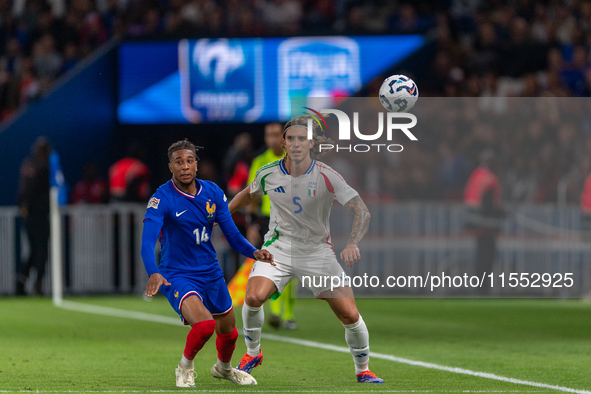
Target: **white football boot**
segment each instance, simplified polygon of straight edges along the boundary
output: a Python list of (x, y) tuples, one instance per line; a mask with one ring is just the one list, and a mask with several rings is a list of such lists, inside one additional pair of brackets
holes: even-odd
[(257, 385), (257, 381), (249, 374), (243, 371), (233, 368), (227, 370), (222, 368), (216, 363), (211, 367), (211, 373), (215, 378), (224, 379), (228, 380), (235, 384), (240, 385)]
[(195, 387), (195, 378), (197, 375), (194, 369), (186, 370), (177, 365), (175, 370), (176, 382), (176, 387)]

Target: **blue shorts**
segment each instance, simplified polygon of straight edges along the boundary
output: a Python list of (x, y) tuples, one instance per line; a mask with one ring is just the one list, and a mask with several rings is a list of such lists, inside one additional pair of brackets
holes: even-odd
[(173, 308), (179, 315), (184, 324), (187, 324), (184, 319), (181, 312), (183, 301), (188, 297), (193, 296), (197, 296), (208, 310), (213, 316), (220, 316), (229, 313), (232, 308), (232, 301), (223, 276), (213, 280), (209, 277), (195, 277), (189, 278), (185, 276), (169, 276), (162, 274), (172, 286), (161, 285), (160, 290), (165, 296)]

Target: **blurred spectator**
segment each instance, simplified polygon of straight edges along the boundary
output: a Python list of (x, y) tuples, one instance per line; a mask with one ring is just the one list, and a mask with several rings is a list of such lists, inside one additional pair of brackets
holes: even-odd
[(494, 72), (498, 70), (501, 63), (500, 58), (500, 47), (495, 28), (493, 24), (487, 21), (480, 24), (477, 35), (476, 42), (474, 46), (474, 53), (468, 66), (470, 67), (472, 71), (479, 73)]
[(25, 287), (32, 267), (36, 272), (36, 278), (34, 288), (36, 295), (43, 295), (42, 282), (45, 273), (48, 256), (49, 225), (49, 156), (51, 152), (51, 147), (48, 140), (44, 137), (39, 137), (34, 143), (31, 156), (26, 159), (21, 166), (18, 202), (20, 215), (23, 219), (29, 244), (30, 252), (27, 262), (22, 265), (17, 276), (16, 295), (26, 295)]
[[(497, 155), (492, 150), (488, 149), (479, 154), (480, 164), (469, 177), (464, 194), (464, 203), (469, 209), (466, 221), (466, 228), (472, 231), (476, 238), (476, 275), (481, 276), (493, 272), (493, 265), (497, 254), (496, 243), (502, 224), (504, 213), (501, 207), (501, 199), (502, 191), (498, 177), (500, 166)], [(481, 294), (486, 295), (490, 290), (486, 284), (481, 288)]]
[(39, 81), (37, 77), (35, 69), (33, 67), (33, 62), (31, 58), (24, 58), (22, 65), (23, 70), (19, 81), (18, 90), (18, 95), (20, 104), (25, 104), (33, 101), (37, 99), (39, 95), (41, 90), (41, 86)]
[(78, 63), (79, 59), (78, 49), (76, 45), (72, 43), (67, 43), (64, 48), (64, 54), (62, 66), (61, 73), (65, 73), (73, 68)]
[(563, 44), (570, 44), (571, 42), (572, 33), (576, 26), (576, 20), (573, 14), (569, 10), (566, 4), (562, 4), (559, 2), (555, 2), (552, 7), (555, 14), (555, 24), (557, 27), (557, 37), (559, 41)]
[(249, 133), (241, 133), (235, 137), (233, 145), (227, 151), (223, 161), (224, 174), (227, 180), (226, 184), (227, 186), (228, 197), (233, 196), (242, 190), (248, 183), (248, 177), (250, 165), (253, 155), (251, 137)]
[(223, 179), (220, 179), (220, 175), (218, 173), (217, 168), (214, 163), (207, 159), (199, 160), (198, 167), (198, 175), (199, 179), (201, 179), (213, 182), (217, 184), (223, 184)]
[(227, 35), (228, 31), (224, 18), (221, 6), (215, 6), (212, 10), (209, 15), (207, 26), (208, 34), (213, 36), (222, 37)]
[(462, 189), (467, 179), (469, 167), (467, 159), (460, 155), (454, 153), (449, 143), (445, 142), (441, 142), (438, 148), (438, 152), (440, 156), (440, 160), (438, 164), (438, 179), (441, 185), (444, 198), (449, 201), (461, 200), (462, 194)]
[(236, 15), (235, 21), (230, 28), (229, 34), (236, 36), (259, 36), (263, 34), (264, 29), (261, 23), (255, 17), (254, 11), (248, 8), (237, 7), (238, 12), (234, 15)]
[(106, 203), (108, 199), (108, 189), (106, 181), (98, 176), (98, 168), (95, 163), (90, 162), (85, 165), (82, 178), (74, 187), (71, 198), (71, 204), (88, 203), (93, 204)]
[(59, 75), (62, 64), (62, 59), (59, 53), (56, 51), (54, 39), (50, 34), (45, 34), (35, 45), (33, 51), (33, 62), (38, 75), (41, 78), (49, 78), (53, 79)]
[(299, 25), (302, 15), (301, 3), (296, 0), (257, 0), (256, 5), (263, 18), (263, 20), (270, 32), (285, 33), (295, 33), (299, 31)]
[(576, 96), (581, 96), (587, 93), (588, 88), (586, 85), (586, 79), (585, 72), (589, 69), (588, 52), (584, 46), (579, 45), (574, 48), (572, 59), (561, 71), (561, 78), (564, 82), (567, 88)]
[(538, 167), (536, 158), (533, 157), (529, 158), (519, 155), (512, 162), (506, 176), (506, 199), (509, 201), (519, 203), (535, 203), (536, 195), (538, 188)]
[(9, 77), (20, 75), (22, 71), (22, 67), (23, 57), (20, 43), (17, 39), (13, 37), (8, 40), (6, 47), (6, 52), (0, 59), (0, 71), (4, 72)]
[(83, 52), (91, 53), (95, 49), (106, 42), (108, 38), (106, 29), (103, 24), (102, 19), (99, 14), (95, 12), (91, 12), (83, 18), (82, 24), (80, 28), (80, 42)]
[(128, 156), (118, 161), (109, 168), (109, 190), (111, 201), (142, 202), (147, 201), (150, 195), (150, 169), (142, 162), (143, 154), (143, 150), (140, 145), (134, 143), (130, 145), (128, 152)]
[(584, 182), (580, 198), (580, 206), (582, 214), (581, 223), (582, 234), (585, 241), (591, 241), (591, 167), (591, 161), (587, 157), (587, 165), (582, 172), (584, 178)]
[(345, 31), (349, 34), (355, 35), (360, 34), (366, 34), (370, 32), (367, 28), (367, 17), (365, 8), (359, 5), (351, 8), (349, 11), (345, 28)]
[(536, 203), (550, 202), (557, 203), (557, 189), (560, 179), (559, 170), (556, 165), (558, 156), (555, 148), (552, 144), (548, 143), (542, 147), (540, 154), (539, 163), (540, 169), (539, 167), (540, 178), (536, 195)]
[(487, 72), (483, 79), (483, 90), (482, 90), (479, 102), (482, 109), (498, 114), (506, 113), (507, 105), (506, 95), (501, 91), (498, 76), (493, 72)]
[(162, 30), (162, 22), (159, 10), (155, 8), (151, 8), (143, 15), (142, 19), (138, 19), (137, 23), (133, 24), (128, 30), (129, 36), (153, 36)]
[(391, 18), (390, 27), (392, 32), (398, 34), (416, 34), (424, 32), (428, 26), (428, 22), (419, 16), (416, 11), (415, 6), (411, 3), (404, 3), (400, 5), (398, 13)]
[(529, 27), (526, 20), (520, 17), (516, 17), (509, 28), (511, 29), (509, 42), (503, 54), (503, 65), (502, 72), (506, 75), (515, 78), (520, 77), (529, 72), (536, 71), (545, 60), (545, 47), (532, 41)]
[[(226, 182), (227, 198), (231, 199), (248, 185), (249, 168), (253, 157), (251, 136), (247, 133), (240, 133), (234, 139), (234, 143), (227, 151), (223, 161), (223, 166)], [(232, 218), (241, 234), (246, 237), (247, 233), (248, 219), (244, 209), (232, 214)], [(224, 272), (227, 283), (239, 268), (242, 263), (242, 256), (237, 252), (232, 250), (234, 268)]]
[(330, 22), (334, 19), (335, 11), (335, 2), (331, 0), (317, 0), (313, 1), (303, 1), (305, 9), (303, 13), (303, 31), (320, 34), (324, 34), (331, 31)]
[(445, 91), (445, 86), (450, 80), (451, 71), (453, 66), (451, 59), (448, 52), (441, 50), (436, 55), (432, 67), (432, 72), (428, 78), (426, 87), (436, 95), (443, 95)]
[(535, 75), (530, 73), (525, 75), (523, 79), (524, 84), (523, 85), (523, 89), (521, 95), (523, 97), (536, 97), (540, 95), (540, 86), (538, 81)]

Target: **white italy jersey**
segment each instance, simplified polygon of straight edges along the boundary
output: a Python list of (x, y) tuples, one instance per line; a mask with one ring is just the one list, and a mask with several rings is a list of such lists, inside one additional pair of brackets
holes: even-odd
[(313, 159), (307, 171), (301, 176), (294, 178), (287, 172), (281, 159), (260, 168), (250, 186), (250, 193), (261, 195), (265, 194), (270, 197), (271, 207), (269, 230), (265, 237), (264, 246), (275, 246), (286, 249), (291, 248), (304, 250), (308, 253), (323, 248), (332, 248), (329, 224), (329, 220), (332, 204), (335, 199), (344, 205), (353, 198), (358, 195), (357, 191), (350, 187), (340, 175), (330, 167)]

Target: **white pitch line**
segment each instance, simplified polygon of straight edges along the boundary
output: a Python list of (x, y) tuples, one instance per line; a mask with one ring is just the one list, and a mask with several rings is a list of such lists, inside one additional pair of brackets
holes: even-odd
[[(0, 390), (0, 393), (178, 393), (184, 391), (178, 390), (108, 390), (103, 391), (95, 390), (67, 390), (61, 391), (55, 390), (51, 391), (37, 390)], [(225, 393), (232, 392), (242, 393), (246, 392), (251, 393), (366, 393), (375, 391), (327, 390), (249, 390), (245, 391), (237, 390), (203, 390), (193, 389), (189, 392), (218, 393)], [(476, 393), (538, 393), (546, 391), (527, 391), (511, 390), (507, 391), (499, 390), (457, 390), (445, 391), (423, 390), (379, 390), (380, 393), (386, 392), (391, 393)]]
[(183, 326), (183, 324), (180, 318), (176, 318), (152, 314), (134, 311), (131, 311), (113, 308), (80, 303), (63, 300), (59, 307), (69, 310), (80, 312), (124, 318), (160, 323)]
[[(460, 374), (473, 376), (516, 384), (518, 384), (579, 394), (591, 394), (591, 391), (577, 389), (505, 377), (490, 373), (473, 371), (461, 368), (451, 367), (430, 363), (403, 358), (385, 354), (371, 352), (369, 357), (387, 360), (410, 365)], [(183, 324), (180, 320), (175, 318), (139, 312), (92, 305), (68, 301), (63, 301), (59, 307), (70, 310), (81, 312), (147, 321), (168, 324), (178, 325), (182, 326)], [(271, 334), (261, 334), (261, 338), (303, 346), (334, 351), (344, 353), (349, 353), (349, 349), (345, 347), (326, 344), (301, 339), (285, 337)]]
[[(591, 394), (591, 391), (573, 389), (571, 388), (563, 387), (505, 377), (490, 373), (478, 372), (460, 368), (451, 367), (408, 359), (380, 353), (370, 352), (370, 357), (392, 361), (405, 364), (455, 373), (469, 375), (512, 383), (556, 390), (580, 394)], [(319, 343), (317, 342), (293, 338), (284, 337), (271, 334), (262, 334), (261, 336), (267, 339), (311, 347), (335, 351), (345, 353), (349, 353), (349, 349), (344, 347)]]

